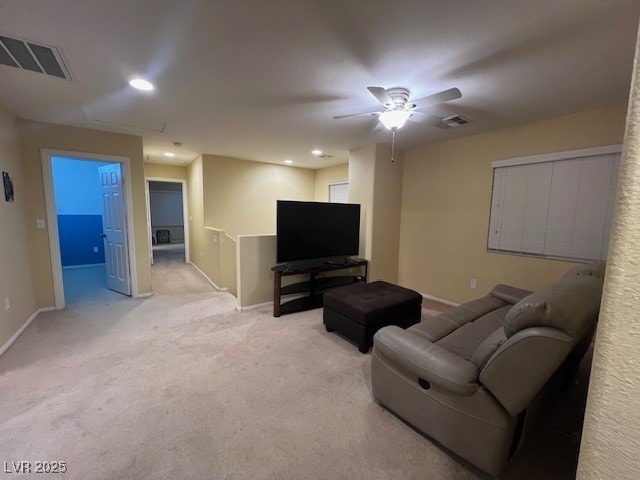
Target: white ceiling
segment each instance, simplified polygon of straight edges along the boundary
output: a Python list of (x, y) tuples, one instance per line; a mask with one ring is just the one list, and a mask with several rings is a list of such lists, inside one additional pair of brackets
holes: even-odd
[[(275, 163), (291, 158), (297, 166), (316, 168), (346, 161), (349, 148), (390, 140), (390, 132), (371, 133), (376, 121), (366, 116), (334, 121), (331, 116), (378, 105), (366, 86), (407, 86), (415, 98), (455, 86), (462, 90), (463, 98), (433, 108), (433, 114), (444, 116), (459, 113), (471, 119), (472, 123), (454, 130), (440, 130), (426, 124), (410, 123), (399, 132), (396, 143), (404, 148), (467, 135), (624, 101), (628, 94), (640, 6), (638, 1), (588, 0), (475, 1), (461, 0), (428, 1), (330, 0), (156, 1), (148, 0), (76, 0), (3, 2), (1, 7), (0, 33), (60, 47), (75, 81), (69, 81), (0, 65), (0, 104), (22, 118), (142, 135), (145, 154), (151, 161), (186, 164), (201, 152)], [(155, 92), (147, 95), (129, 88), (128, 79), (139, 74), (156, 84)], [(309, 152), (318, 147), (335, 157), (317, 160)], [(177, 153), (173, 160), (161, 155), (167, 149)], [(116, 123), (143, 126), (148, 129), (120, 126)], [(173, 146), (174, 140), (185, 143), (180, 149)]]

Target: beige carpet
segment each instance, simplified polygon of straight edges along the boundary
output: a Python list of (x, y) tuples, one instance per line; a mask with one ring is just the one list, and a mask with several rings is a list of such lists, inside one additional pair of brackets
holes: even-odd
[(173, 243), (171, 244), (162, 244), (154, 245), (153, 250), (154, 258), (152, 286), (155, 295), (170, 295), (205, 292), (214, 292), (215, 290), (194, 268), (186, 264), (184, 260), (184, 243)]
[[(338, 336), (324, 331), (320, 310), (273, 318), (269, 306), (241, 314), (235, 310), (236, 301), (229, 293), (201, 292), (176, 295), (158, 295), (142, 301), (123, 299), (73, 305), (63, 311), (41, 314), (0, 360), (0, 461), (66, 460), (69, 472), (55, 478), (94, 479), (469, 479), (481, 474), (461, 463), (374, 402), (370, 396), (369, 355), (360, 354), (355, 346)], [(505, 478), (572, 478), (576, 446), (563, 435), (543, 428), (541, 441), (517, 455)], [(154, 289), (157, 284), (158, 267), (154, 265)]]
[(119, 293), (108, 289), (106, 285), (106, 267), (104, 263), (98, 265), (71, 267), (63, 268), (63, 279), (65, 302), (67, 304), (74, 304), (116, 301), (124, 298), (128, 298)]

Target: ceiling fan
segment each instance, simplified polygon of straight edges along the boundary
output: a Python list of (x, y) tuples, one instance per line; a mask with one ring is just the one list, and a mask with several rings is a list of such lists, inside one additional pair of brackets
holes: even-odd
[(422, 109), (427, 106), (446, 102), (460, 98), (462, 95), (458, 88), (452, 88), (414, 100), (409, 102), (410, 92), (407, 88), (397, 87), (386, 89), (382, 87), (367, 87), (368, 91), (379, 101), (383, 108), (375, 110), (369, 109), (365, 111), (344, 115), (333, 116), (334, 119), (341, 119), (356, 116), (362, 116), (366, 115), (377, 116), (381, 123), (388, 129), (394, 132), (403, 127), (407, 120)]

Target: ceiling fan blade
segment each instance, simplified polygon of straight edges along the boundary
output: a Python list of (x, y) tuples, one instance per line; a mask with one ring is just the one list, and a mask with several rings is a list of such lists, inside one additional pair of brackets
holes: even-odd
[(461, 98), (462, 95), (459, 89), (454, 87), (446, 90), (411, 101), (413, 103), (420, 107), (433, 104), (442, 103)]
[(342, 119), (356, 116), (373, 115), (378, 115), (382, 112), (380, 111), (374, 111), (368, 110), (366, 111), (343, 115), (334, 116), (333, 119)]
[(367, 87), (367, 89), (382, 105), (393, 104), (392, 100), (389, 96), (384, 88), (380, 87)]
[(427, 124), (434, 127), (442, 128), (443, 124), (442, 121), (442, 117), (437, 116), (429, 114), (415, 110), (412, 110), (413, 115), (412, 117), (413, 121), (422, 123)]
[(375, 133), (379, 133), (385, 130), (385, 129), (384, 125), (380, 122), (378, 122), (372, 130), (371, 132), (375, 134)]

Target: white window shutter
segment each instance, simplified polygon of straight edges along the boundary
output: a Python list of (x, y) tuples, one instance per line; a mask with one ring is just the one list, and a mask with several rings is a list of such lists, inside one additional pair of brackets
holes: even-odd
[(342, 182), (338, 183), (329, 184), (329, 202), (334, 203), (348, 203), (348, 182)]
[(553, 169), (552, 165), (541, 163), (537, 164), (527, 165), (528, 169), (523, 231), (522, 252), (526, 252), (536, 254), (543, 254), (545, 248), (546, 228), (548, 213), (549, 200)]
[(490, 250), (584, 260), (606, 259), (617, 184), (620, 157), (620, 153), (600, 152), (596, 154), (549, 159), (547, 155), (543, 160), (527, 162), (527, 158), (511, 161), (500, 161), (494, 168), (493, 188), (487, 245)]

